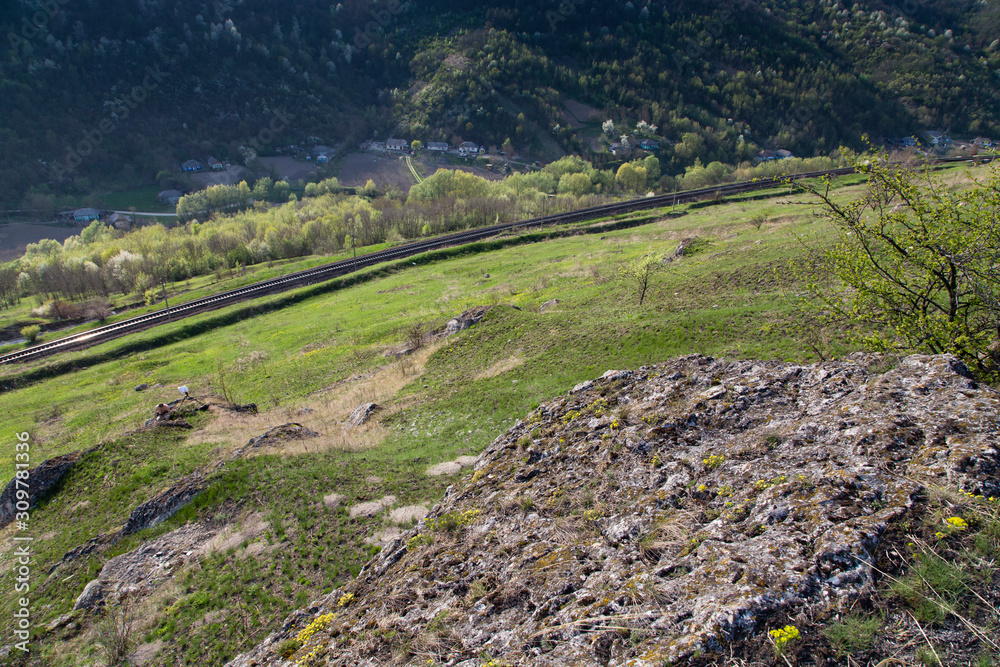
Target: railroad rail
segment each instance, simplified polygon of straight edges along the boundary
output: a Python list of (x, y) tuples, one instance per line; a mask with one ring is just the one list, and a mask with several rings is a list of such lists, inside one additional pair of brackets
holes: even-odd
[[(854, 168), (839, 168), (715, 186), (590, 207), (569, 212), (550, 215), (475, 229), (417, 242), (297, 272), (188, 302), (183, 304), (82, 332), (0, 356), (0, 364), (31, 361), (56, 353), (81, 349), (173, 321), (248, 300), (322, 282), (388, 261), (407, 257), (437, 249), (465, 244), (522, 229), (548, 226), (665, 207), (685, 203), (779, 186), (791, 181), (828, 176), (843, 176), (854, 172)], [(988, 158), (941, 158), (934, 163), (964, 162), (972, 160), (989, 161)]]

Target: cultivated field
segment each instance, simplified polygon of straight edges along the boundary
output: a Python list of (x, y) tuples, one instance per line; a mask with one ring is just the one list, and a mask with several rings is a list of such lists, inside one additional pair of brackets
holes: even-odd
[(353, 153), (345, 156), (341, 164), (339, 179), (340, 185), (346, 187), (357, 187), (364, 186), (368, 180), (372, 180), (380, 190), (392, 185), (407, 193), (413, 183), (405, 164), (401, 157), (395, 156), (383, 156), (372, 153)]
[(80, 228), (49, 224), (13, 223), (0, 224), (0, 261), (11, 261), (23, 255), (27, 244), (36, 243), (43, 239), (54, 239), (62, 243), (66, 238), (79, 233)]

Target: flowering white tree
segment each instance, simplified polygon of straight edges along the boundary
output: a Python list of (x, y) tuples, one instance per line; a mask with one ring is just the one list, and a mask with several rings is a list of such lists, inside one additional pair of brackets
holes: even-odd
[(615, 127), (613, 121), (609, 119), (603, 122), (602, 127), (603, 131), (609, 136), (614, 136), (615, 132)]

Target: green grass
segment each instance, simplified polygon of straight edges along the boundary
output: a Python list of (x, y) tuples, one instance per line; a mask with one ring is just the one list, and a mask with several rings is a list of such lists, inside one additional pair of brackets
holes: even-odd
[(884, 617), (878, 612), (865, 614), (859, 613), (848, 615), (825, 629), (823, 633), (833, 648), (838, 659), (850, 654), (863, 653), (872, 647), (877, 633), (884, 627)]
[(140, 212), (171, 213), (175, 211), (175, 205), (161, 203), (158, 198), (158, 193), (164, 189), (157, 185), (152, 185), (125, 191), (105, 194), (101, 196), (102, 205), (110, 209), (128, 211), (131, 207)]

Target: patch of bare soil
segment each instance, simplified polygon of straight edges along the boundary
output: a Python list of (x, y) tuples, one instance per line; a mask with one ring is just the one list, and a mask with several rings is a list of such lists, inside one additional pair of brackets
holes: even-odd
[(392, 505), (396, 502), (396, 497), (392, 495), (388, 495), (376, 500), (357, 504), (349, 508), (348, 513), (351, 518), (368, 517), (373, 517)]
[(353, 153), (346, 156), (342, 164), (339, 179), (340, 184), (345, 187), (363, 187), (370, 178), (378, 188), (383, 189), (390, 185), (394, 185), (404, 192), (408, 192), (412, 184), (406, 164), (399, 156), (383, 156), (371, 153)]
[(41, 224), (14, 223), (0, 225), (0, 261), (11, 261), (24, 255), (28, 243), (36, 243), (43, 239), (55, 239), (61, 243), (71, 236), (79, 234), (80, 228)]
[(595, 108), (575, 100), (569, 99), (564, 99), (563, 104), (565, 111), (563, 115), (572, 126), (577, 129), (584, 127), (585, 124), (593, 120), (598, 116), (598, 112)]
[(425, 505), (410, 505), (408, 506), (400, 507), (392, 510), (389, 514), (389, 520), (393, 523), (399, 525), (406, 525), (423, 518), (428, 514), (429, 510)]
[(291, 183), (300, 180), (307, 181), (315, 177), (317, 173), (315, 165), (311, 162), (297, 160), (288, 156), (276, 156), (260, 158), (260, 162), (264, 167), (281, 180), (285, 180)]

